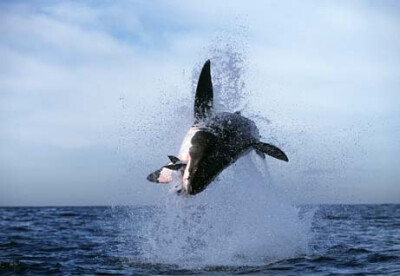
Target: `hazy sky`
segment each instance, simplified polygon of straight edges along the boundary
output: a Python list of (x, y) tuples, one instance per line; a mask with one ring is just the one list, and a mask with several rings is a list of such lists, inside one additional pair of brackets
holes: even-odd
[(232, 1), (136, 1), (2, 1), (0, 9), (0, 205), (152, 204), (166, 191), (146, 181), (146, 175), (165, 163), (167, 154), (177, 154), (180, 141), (191, 122), (192, 94), (192, 75), (210, 55), (214, 72), (219, 72), (218, 53), (232, 46), (242, 57), (245, 104), (244, 112), (256, 121), (265, 140), (271, 140), (287, 152), (291, 161), (286, 165), (269, 160), (269, 167), (274, 183), (298, 202), (400, 202), (400, 13), (400, 1)]

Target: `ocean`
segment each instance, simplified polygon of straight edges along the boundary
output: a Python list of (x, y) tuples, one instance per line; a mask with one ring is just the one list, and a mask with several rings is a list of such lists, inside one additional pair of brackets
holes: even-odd
[[(188, 209), (189, 200), (181, 204), (170, 198), (165, 206), (117, 207), (0, 207), (0, 275), (26, 274), (31, 275), (127, 275), (174, 275), (205, 274), (220, 275), (243, 274), (282, 275), (400, 275), (400, 205), (335, 205), (295, 206), (296, 214), (308, 223), (294, 225), (269, 214), (261, 223), (269, 226), (277, 224), (281, 227), (263, 228), (261, 224), (249, 225), (249, 220), (242, 221), (234, 207), (230, 214), (236, 214), (233, 221), (218, 222), (210, 219), (207, 206), (197, 205), (195, 211)], [(280, 213), (279, 217), (286, 221), (290, 217)], [(184, 206), (184, 212), (175, 211)], [(262, 230), (259, 234), (253, 227)]]

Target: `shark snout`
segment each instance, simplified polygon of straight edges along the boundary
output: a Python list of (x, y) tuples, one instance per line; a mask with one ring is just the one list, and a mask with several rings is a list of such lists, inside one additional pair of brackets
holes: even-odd
[(193, 193), (193, 189), (191, 184), (190, 177), (186, 178), (183, 178), (183, 187), (187, 194), (191, 194)]

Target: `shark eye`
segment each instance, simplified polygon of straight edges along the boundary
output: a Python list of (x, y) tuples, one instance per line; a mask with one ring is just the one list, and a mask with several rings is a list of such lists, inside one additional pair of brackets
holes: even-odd
[(193, 167), (191, 171), (192, 174), (197, 172), (198, 168), (197, 166), (195, 167)]

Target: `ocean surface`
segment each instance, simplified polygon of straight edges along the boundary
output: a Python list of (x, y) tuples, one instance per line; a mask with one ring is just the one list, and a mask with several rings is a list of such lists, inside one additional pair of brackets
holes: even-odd
[[(265, 229), (265, 236), (272, 235), (273, 239), (263, 240), (263, 233), (259, 236), (253, 233), (250, 225), (240, 228), (242, 235), (227, 231), (242, 223), (236, 216), (230, 227), (224, 228), (225, 222), (219, 226), (214, 220), (211, 225), (202, 219), (202, 214), (206, 212), (207, 207), (199, 208), (187, 218), (174, 211), (172, 216), (162, 207), (6, 207), (0, 208), (0, 275), (28, 274), (33, 275), (53, 274), (58, 275), (98, 274), (135, 275), (166, 274), (170, 275), (205, 274), (221, 275), (240, 274), (291, 275), (309, 274), (320, 275), (384, 275), (400, 275), (400, 205), (323, 205), (295, 207), (300, 217), (309, 214), (309, 230), (301, 240), (306, 242), (299, 247), (292, 247), (294, 236), (303, 236), (303, 232), (287, 232), (284, 228), (287, 223), (282, 224), (282, 229), (274, 228), (274, 234)], [(181, 222), (180, 229), (195, 229), (183, 234), (173, 232), (178, 229), (167, 225), (165, 221), (160, 221), (159, 213), (167, 216), (169, 221), (175, 225)], [(222, 233), (214, 231), (215, 225), (223, 229)], [(280, 237), (281, 232), (289, 235)], [(252, 241), (254, 234), (258, 238)], [(229, 245), (229, 249), (223, 245)]]

